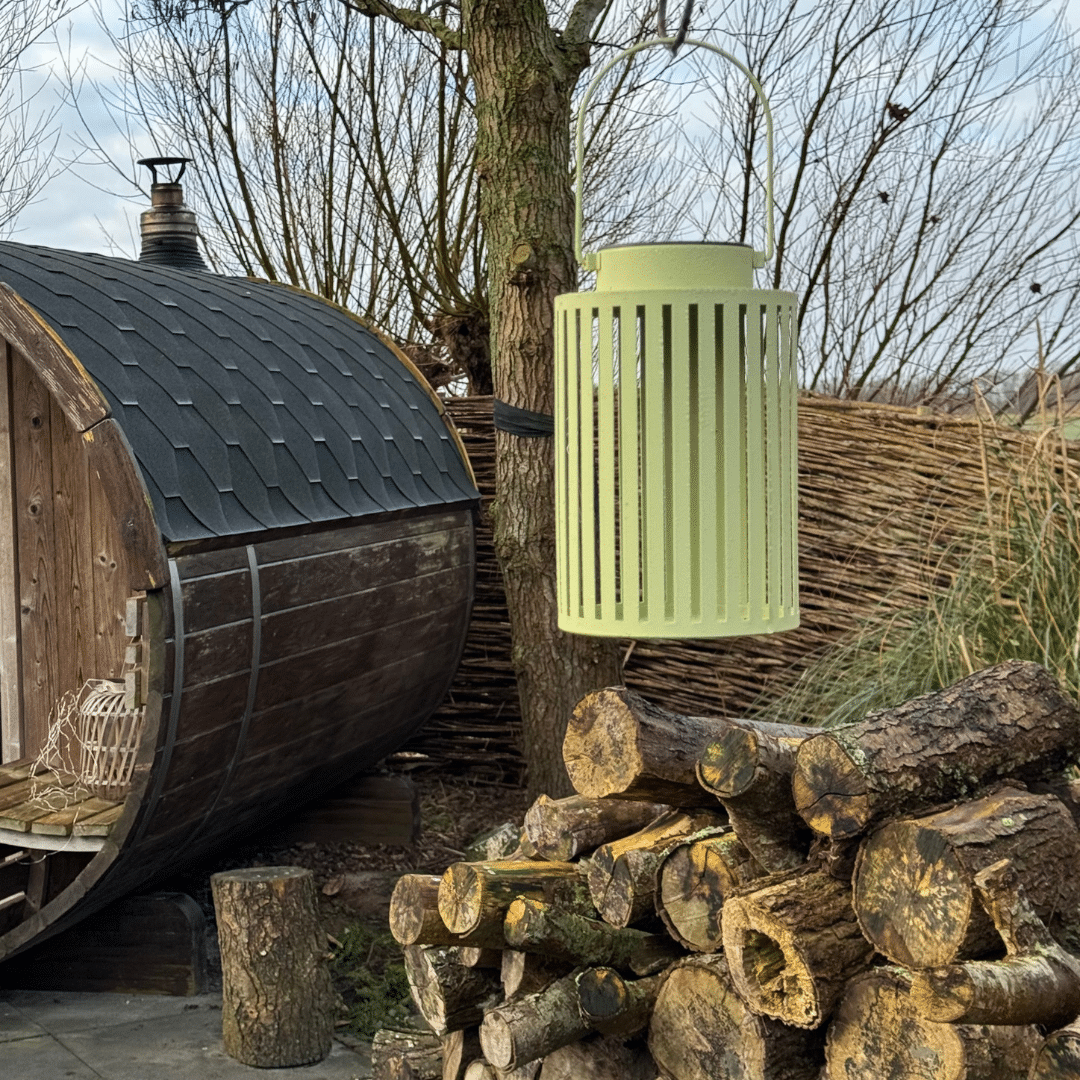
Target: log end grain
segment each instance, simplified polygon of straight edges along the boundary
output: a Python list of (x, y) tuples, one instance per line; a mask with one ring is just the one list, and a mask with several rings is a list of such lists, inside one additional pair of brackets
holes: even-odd
[(872, 818), (873, 802), (866, 778), (856, 762), (831, 734), (821, 734), (807, 739), (798, 749), (792, 784), (792, 790), (797, 811), (812, 829), (834, 840), (859, 835)]
[(564, 763), (574, 789), (578, 794), (592, 798), (618, 796), (632, 785), (643, 765), (636, 744), (637, 725), (618, 688), (607, 688), (585, 695), (574, 709), (564, 738), (563, 749)]
[(437, 905), (440, 877), (435, 875), (405, 874), (399, 879), (392, 892), (389, 909), (389, 924), (391, 932), (398, 943), (404, 946), (448, 943), (449, 933), (438, 911)]
[(969, 877), (939, 833), (912, 821), (900, 821), (881, 828), (864, 842), (857, 862), (854, 880), (854, 905), (863, 933), (879, 952), (894, 963), (917, 969), (944, 966), (955, 959), (966, 937), (975, 900)]
[(1030, 1074), (1030, 1080), (1066, 1080), (1080, 1075), (1080, 1020), (1048, 1036), (1039, 1050)]
[(697, 772), (699, 782), (707, 790), (719, 797), (731, 797), (741, 795), (750, 789), (757, 776), (759, 761), (757, 736), (754, 730), (732, 726), (705, 748), (698, 763)]

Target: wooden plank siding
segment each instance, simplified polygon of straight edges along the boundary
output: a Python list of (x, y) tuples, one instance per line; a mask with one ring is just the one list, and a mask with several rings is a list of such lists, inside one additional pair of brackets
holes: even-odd
[(17, 643), (5, 646), (4, 665), (14, 662), (21, 679), (21, 695), (3, 703), (5, 714), (22, 702), (18, 757), (36, 756), (47, 738), (50, 718), (63, 694), (79, 689), (87, 678), (112, 678), (120, 676), (125, 646), (124, 611), (132, 568), (108, 499), (90, 463), (87, 440), (77, 431), (23, 356), (8, 347), (4, 357), (10, 373), (10, 428), (11, 466), (7, 484), (0, 487), (0, 500), (11, 497), (14, 577), (0, 583), (1, 597), (14, 588), (17, 608)]
[(18, 556), (14, 494), (14, 453), (11, 385), (14, 351), (8, 342), (2, 341), (0, 352), (4, 368), (0, 371), (0, 762), (12, 762), (23, 758), (22, 701), (22, 673), (20, 649), (21, 624), (18, 583)]
[[(473, 578), (473, 525), (471, 511), (463, 510), (358, 525), (253, 545), (257, 582), (259, 673), (253, 690), (251, 666), (256, 630), (252, 620), (252, 578), (247, 547), (180, 555), (174, 560), (183, 610), (183, 683), (175, 741), (159, 750), (152, 770), (167, 769), (138, 846), (148, 852), (166, 834), (178, 838), (195, 828), (210, 833), (233, 830), (246, 816), (246, 807), (293, 797), (311, 785), (312, 774), (335, 768), (342, 777), (392, 750), (437, 705), (455, 670), (471, 603)], [(165, 658), (166, 685), (174, 669), (176, 642), (168, 642)], [(174, 704), (168, 692), (162, 702), (163, 726)]]

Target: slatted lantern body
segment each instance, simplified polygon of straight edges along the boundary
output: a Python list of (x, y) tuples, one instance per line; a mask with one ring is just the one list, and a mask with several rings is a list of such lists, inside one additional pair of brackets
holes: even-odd
[[(558, 296), (555, 309), (555, 390), (557, 571), (559, 628), (581, 634), (635, 638), (703, 638), (774, 632), (797, 627), (796, 322), (794, 294), (753, 288), (753, 270), (772, 254), (770, 122), (767, 251), (739, 244), (667, 243), (610, 247), (581, 261), (597, 273), (594, 291)], [(579, 116), (578, 251), (580, 255), (581, 120)], [(734, 62), (760, 87), (741, 63), (709, 44), (694, 41)]]

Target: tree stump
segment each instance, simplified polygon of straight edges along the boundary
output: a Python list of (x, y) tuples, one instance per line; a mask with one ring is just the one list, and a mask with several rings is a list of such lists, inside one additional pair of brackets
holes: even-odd
[(330, 1052), (338, 1002), (328, 971), (326, 937), (319, 924), (312, 872), (298, 867), (266, 867), (235, 870), (214, 874), (211, 879), (222, 962), (223, 984), (222, 1028), (226, 1053), (244, 1064), (266, 1068), (294, 1067), (320, 1061)]

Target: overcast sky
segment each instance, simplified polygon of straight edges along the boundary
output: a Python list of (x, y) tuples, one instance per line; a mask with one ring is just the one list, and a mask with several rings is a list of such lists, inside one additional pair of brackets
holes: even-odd
[[(36, 201), (21, 214), (11, 238), (23, 242), (70, 249), (137, 256), (138, 215), (144, 207), (134, 182), (100, 167), (90, 168), (78, 162), (51, 181)], [(64, 50), (72, 59), (84, 61), (88, 75), (107, 83), (109, 76), (110, 43), (96, 23), (91, 0), (58, 28), (56, 41), (44, 42), (33, 51), (32, 62), (37, 65), (41, 80), (50, 79), (41, 86), (38, 101), (60, 101), (60, 88), (55, 76), (48, 76), (49, 69), (58, 70), (58, 49)], [(117, 161), (151, 155), (154, 149), (147, 139), (144, 146), (117, 131), (106, 107), (88, 91), (80, 99), (86, 119)], [(73, 108), (61, 106), (56, 118), (60, 129), (58, 151), (66, 160), (80, 157), (80, 140), (85, 138), (80, 118)], [(1080, 25), (1080, 0), (1067, 0), (1072, 25)], [(122, 0), (100, 0), (105, 9), (119, 10)], [(134, 141), (134, 153), (128, 153)]]

